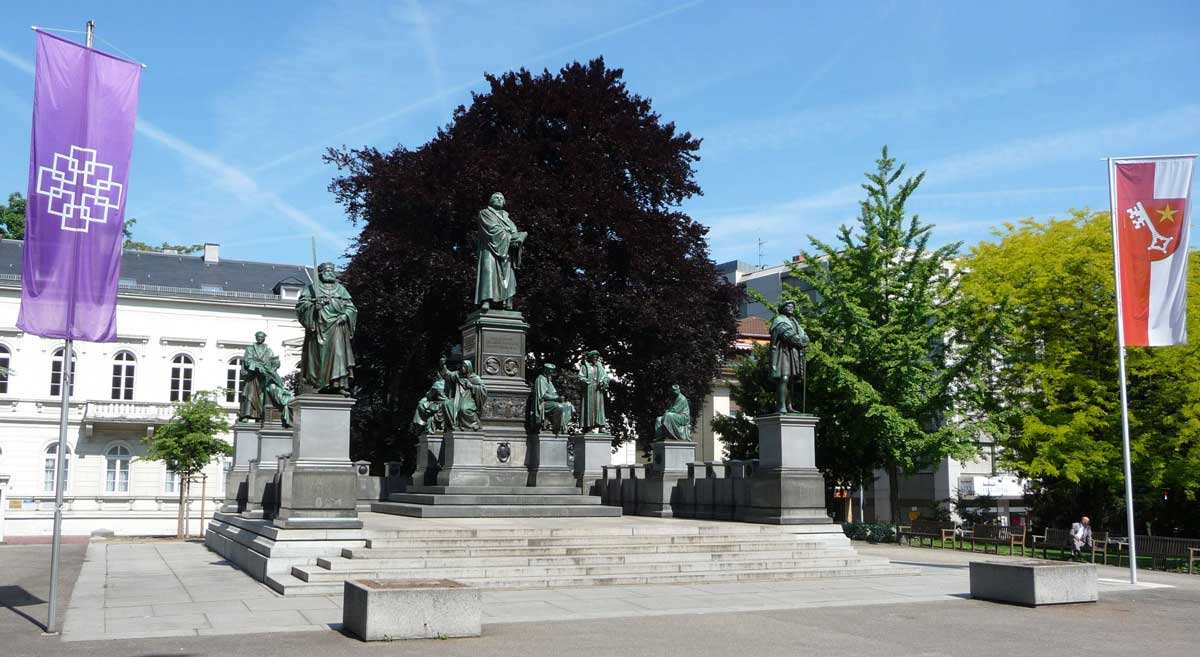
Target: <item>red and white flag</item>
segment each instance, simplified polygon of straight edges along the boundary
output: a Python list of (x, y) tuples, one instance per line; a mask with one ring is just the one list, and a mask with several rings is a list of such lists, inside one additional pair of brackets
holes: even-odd
[(1187, 263), (1189, 244), (1189, 199), (1195, 156), (1110, 159), (1113, 222), (1118, 255), (1118, 279), (1124, 346), (1163, 346), (1187, 343)]

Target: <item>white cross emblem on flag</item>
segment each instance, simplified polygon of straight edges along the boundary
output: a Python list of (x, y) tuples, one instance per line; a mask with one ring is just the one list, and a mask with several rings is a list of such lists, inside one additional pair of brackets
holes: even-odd
[(45, 196), (48, 200), (47, 212), (61, 219), (61, 230), (87, 233), (92, 222), (107, 224), (110, 211), (115, 212), (120, 209), (123, 186), (112, 179), (112, 165), (98, 161), (96, 150), (72, 145), (69, 154), (54, 153), (52, 166), (39, 166), (36, 191), (38, 195)]

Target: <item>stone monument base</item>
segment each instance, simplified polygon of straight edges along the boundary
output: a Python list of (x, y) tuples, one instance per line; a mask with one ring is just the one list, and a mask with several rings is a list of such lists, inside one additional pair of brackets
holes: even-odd
[(355, 466), (349, 459), (350, 412), (356, 400), (339, 395), (319, 394), (302, 394), (291, 403), (294, 428), (290, 457), (280, 463), (278, 489), (279, 508), (274, 517), (275, 526), (286, 528), (355, 529), (362, 527), (357, 515), (358, 478)]
[(603, 479), (603, 467), (611, 464), (612, 456), (612, 436), (606, 433), (600, 432), (571, 436), (570, 441), (574, 456), (573, 467), (576, 485), (587, 495), (600, 495), (599, 487)]
[(528, 438), (528, 486), (568, 487), (576, 485), (575, 477), (568, 464), (567, 436), (562, 436), (549, 433), (542, 433)]

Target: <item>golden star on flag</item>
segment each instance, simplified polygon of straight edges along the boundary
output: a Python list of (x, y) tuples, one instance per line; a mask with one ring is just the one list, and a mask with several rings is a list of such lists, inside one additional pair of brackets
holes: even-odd
[(1160, 221), (1164, 221), (1174, 222), (1177, 211), (1168, 204), (1161, 209), (1157, 210), (1160, 216)]

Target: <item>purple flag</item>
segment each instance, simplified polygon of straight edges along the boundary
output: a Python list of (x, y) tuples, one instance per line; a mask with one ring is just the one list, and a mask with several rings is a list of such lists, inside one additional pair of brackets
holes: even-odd
[(20, 311), (17, 324), (22, 330), (44, 337), (110, 342), (116, 339), (116, 301), (123, 237), (123, 221), (141, 71), (139, 64), (116, 58), (42, 32), (37, 32), (35, 87)]

